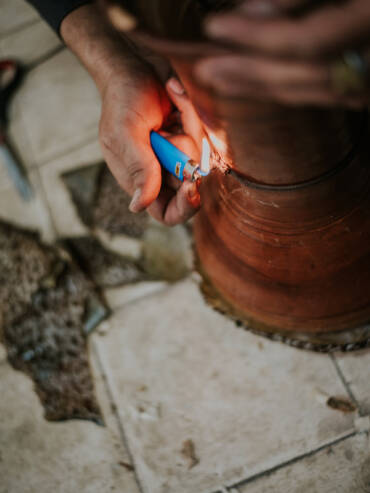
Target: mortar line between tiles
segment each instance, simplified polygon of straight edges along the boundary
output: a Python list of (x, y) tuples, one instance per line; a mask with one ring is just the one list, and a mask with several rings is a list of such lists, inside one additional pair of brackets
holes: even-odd
[[(136, 303), (142, 301), (144, 298), (149, 299), (156, 296), (156, 295), (165, 293), (166, 291), (170, 289), (173, 284), (168, 283), (166, 286), (160, 287), (156, 290), (155, 291), (140, 295), (136, 298), (134, 298), (131, 300), (124, 301), (123, 303), (118, 305), (118, 304), (111, 308), (114, 312), (118, 312), (122, 310), (132, 303)], [(184, 280), (186, 279), (185, 277)]]
[(42, 179), (40, 171), (36, 167), (36, 170), (32, 170), (32, 173), (36, 171), (37, 177), (37, 179), (40, 185), (39, 190), (40, 194), (41, 192), (41, 197), (45, 207), (46, 207), (48, 215), (53, 231), (54, 238), (57, 238), (58, 234), (58, 233), (53, 215), (51, 209), (47, 195), (44, 187), (44, 183)]
[(62, 44), (58, 46), (57, 46), (49, 52), (41, 56), (37, 59), (25, 66), (25, 74), (29, 75), (29, 73), (40, 65), (46, 62), (67, 48), (64, 46), (66, 45)]
[(116, 420), (120, 436), (121, 441), (125, 449), (134, 468), (133, 473), (140, 493), (145, 493), (144, 487), (142, 485), (136, 469), (135, 464), (134, 458), (129, 446), (125, 431), (123, 426), (118, 412), (118, 408), (115, 402), (112, 390), (106, 375), (99, 351), (95, 342), (92, 340), (91, 346), (95, 355), (98, 367), (102, 377), (107, 393)]
[(363, 432), (352, 431), (346, 435), (336, 439), (317, 448), (299, 455), (295, 457), (270, 468), (255, 474), (230, 486), (226, 486), (226, 491), (230, 492), (234, 489), (238, 489), (240, 486), (244, 486), (257, 480), (263, 477), (268, 476), (277, 471), (291, 465), (296, 463), (308, 457), (310, 457), (322, 451), (338, 444), (346, 440), (362, 433)]
[(213, 493), (240, 493), (240, 491), (234, 486), (230, 486), (230, 488), (226, 488), (226, 486), (222, 486), (220, 490), (210, 492)]
[(8, 37), (12, 36), (12, 35), (37, 23), (43, 20), (39, 17), (38, 17), (27, 21), (26, 21), (20, 25), (17, 26), (13, 28), (1, 35), (0, 36), (0, 41), (2, 41)]
[(331, 354), (330, 353), (330, 357), (336, 370), (339, 377), (348, 395), (352, 401), (353, 401), (357, 408), (360, 416), (363, 417), (363, 413), (361, 411), (361, 406), (359, 402), (355, 396), (340, 367), (335, 355)]

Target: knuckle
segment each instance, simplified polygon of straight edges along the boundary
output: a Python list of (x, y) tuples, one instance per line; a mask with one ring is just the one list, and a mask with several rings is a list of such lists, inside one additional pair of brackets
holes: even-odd
[(113, 153), (113, 154), (117, 154), (118, 141), (117, 137), (114, 132), (111, 131), (111, 127), (105, 123), (101, 123), (99, 129), (99, 141), (103, 149), (104, 149)]
[(99, 135), (99, 140), (102, 147), (107, 150), (112, 152), (112, 151), (114, 148), (114, 140), (111, 136), (111, 135), (103, 131), (101, 131)]
[(140, 162), (136, 160), (126, 163), (126, 171), (128, 176), (130, 180), (136, 184), (140, 181), (144, 181), (144, 174), (145, 176), (144, 170)]

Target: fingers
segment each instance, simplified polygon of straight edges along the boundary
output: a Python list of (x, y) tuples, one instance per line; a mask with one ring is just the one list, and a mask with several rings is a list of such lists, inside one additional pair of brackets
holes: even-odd
[[(149, 206), (148, 211), (155, 219), (169, 226), (173, 226), (185, 222), (189, 219), (196, 213), (200, 206), (200, 196), (197, 184), (189, 181), (182, 182), (167, 172), (163, 172), (163, 176), (162, 187), (156, 200)], [(200, 151), (197, 144), (201, 142), (203, 135), (203, 126), (193, 106), (180, 82), (177, 79), (173, 78), (167, 82), (166, 87), (169, 96), (174, 105), (180, 113), (183, 133), (179, 134), (175, 134), (165, 133), (164, 136), (192, 159), (197, 160), (200, 158)]]
[(148, 212), (157, 220), (169, 226), (173, 226), (177, 224), (183, 223), (190, 219), (198, 210), (200, 206), (200, 196), (197, 184), (189, 181), (184, 181), (176, 192), (168, 188), (162, 188), (162, 189), (156, 201), (148, 208)]
[(274, 87), (291, 88), (295, 86), (328, 86), (330, 78), (327, 64), (319, 63), (287, 61), (248, 55), (231, 55), (201, 60), (195, 67), (195, 74), (203, 83), (223, 92), (223, 90), (227, 93), (231, 87), (242, 89), (245, 84), (259, 85), (260, 83), (264, 87)]
[(263, 17), (274, 17), (280, 14), (293, 11), (301, 10), (306, 7), (312, 5), (313, 0), (245, 0), (237, 10), (241, 12), (245, 12), (248, 16)]
[[(183, 130), (183, 133), (191, 138), (195, 144), (201, 143), (204, 131), (202, 123), (192, 103), (186, 93), (182, 85), (178, 79), (172, 77), (167, 81), (166, 88), (169, 96), (171, 100), (180, 113)], [(191, 154), (190, 155), (193, 159), (197, 159), (198, 157)], [(187, 152), (186, 148), (181, 150)], [(177, 142), (172, 142), (176, 145), (177, 145)]]
[(293, 60), (269, 58), (255, 55), (243, 54), (215, 57), (201, 60), (195, 67), (194, 72), (199, 81), (203, 84), (211, 88), (219, 94), (228, 97), (239, 97), (262, 101), (272, 101), (287, 104), (301, 105), (348, 106), (352, 108), (360, 108), (369, 102), (369, 92), (360, 93), (340, 94), (333, 86), (331, 68), (337, 60), (321, 61), (297, 61)]
[(220, 15), (211, 18), (206, 25), (206, 30), (211, 37), (233, 42), (245, 48), (273, 56), (285, 57), (312, 58), (323, 57), (329, 54), (341, 52), (346, 49), (361, 42), (368, 37), (370, 18), (370, 2), (366, 0), (352, 0), (338, 5), (328, 4), (314, 10), (299, 18), (278, 17), (262, 19), (257, 19), (252, 16), (243, 15), (239, 12)]
[(111, 3), (106, 0), (100, 0), (100, 3), (105, 7), (108, 18), (116, 29), (121, 32), (127, 32), (133, 30), (137, 25), (137, 20), (128, 12), (119, 5), (115, 3)]

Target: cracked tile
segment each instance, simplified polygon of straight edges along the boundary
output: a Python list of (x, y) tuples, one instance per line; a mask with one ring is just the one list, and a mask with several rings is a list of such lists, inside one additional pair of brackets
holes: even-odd
[(29, 72), (14, 97), (12, 106), (10, 128), (10, 133), (23, 160), (28, 167), (38, 166), (60, 155), (64, 155), (91, 140), (98, 137), (98, 124), (100, 116), (100, 99), (93, 81), (74, 55), (65, 48), (64, 50), (38, 66)]
[(363, 433), (345, 440), (297, 462), (282, 468), (268, 475), (238, 488), (239, 493), (275, 493), (279, 492), (290, 493), (366, 493), (370, 492), (370, 439), (368, 434)]
[(335, 357), (338, 364), (344, 376), (344, 377), (360, 406), (360, 412), (363, 414), (370, 414), (370, 383), (369, 379), (370, 373), (370, 350), (362, 351), (345, 354), (336, 354)]
[[(352, 431), (356, 413), (344, 414), (325, 405), (329, 396), (346, 394), (329, 356), (305, 352), (265, 340), (236, 328), (232, 323), (205, 305), (194, 282), (187, 280), (151, 296), (125, 306), (110, 319), (110, 331), (97, 340), (97, 347), (114, 396), (142, 485), (145, 493), (180, 493), (217, 491), (222, 484), (229, 485), (325, 444)], [(191, 440), (199, 463), (189, 469), (189, 462), (181, 452), (186, 440)]]
[(78, 421), (55, 423), (46, 422), (42, 416), (43, 411), (33, 390), (31, 381), (24, 375), (11, 369), (9, 365), (0, 365), (0, 372), (0, 413), (2, 417), (0, 425), (0, 472), (2, 492), (25, 492), (34, 493), (50, 491), (58, 491), (58, 493), (68, 493), (72, 491), (91, 493), (106, 491), (123, 491), (127, 493), (140, 493), (132, 473), (121, 465), (129, 460), (114, 426), (108, 416), (106, 428), (87, 422)]

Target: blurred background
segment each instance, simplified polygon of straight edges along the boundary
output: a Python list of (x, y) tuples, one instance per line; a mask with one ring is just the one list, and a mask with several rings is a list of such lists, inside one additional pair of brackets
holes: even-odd
[[(157, 493), (370, 492), (370, 420), (369, 351), (333, 356), (304, 352), (257, 337), (210, 309), (199, 292), (200, 278), (192, 265), (191, 225), (165, 228), (143, 213), (133, 216), (126, 210), (130, 199), (117, 186), (102, 160), (98, 139), (100, 104), (98, 92), (86, 71), (52, 31), (23, 0), (0, 0), (0, 59), (14, 59), (22, 66), (22, 79), (9, 104), (8, 143), (23, 172), (12, 178), (3, 153), (0, 157), (0, 296), (1, 306), (0, 357), (0, 493), (39, 492), (92, 492)], [(19, 191), (19, 179), (32, 189), (32, 197), (25, 200)]]

